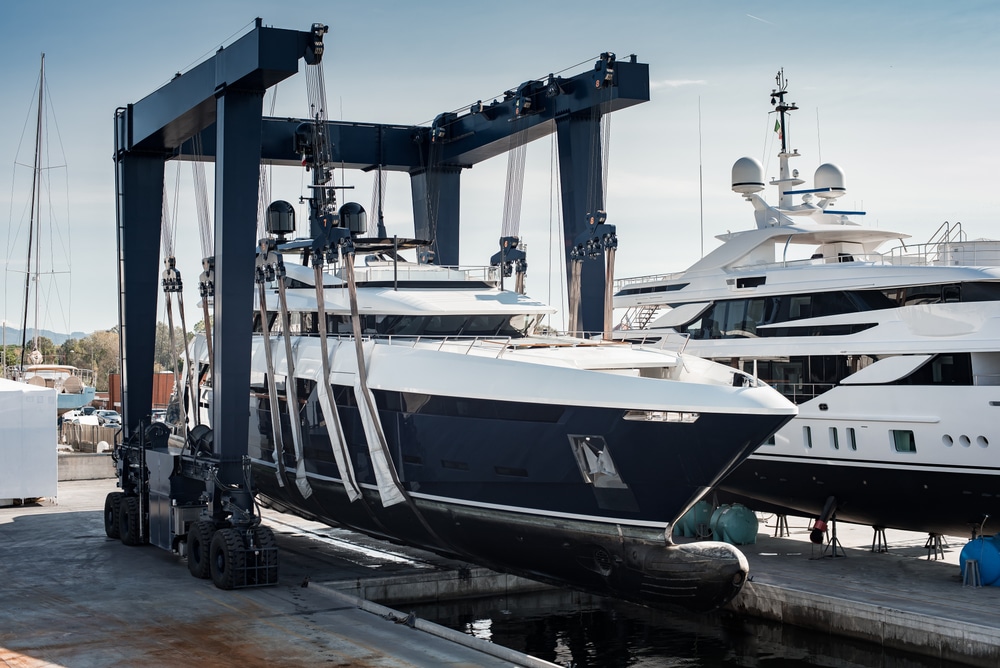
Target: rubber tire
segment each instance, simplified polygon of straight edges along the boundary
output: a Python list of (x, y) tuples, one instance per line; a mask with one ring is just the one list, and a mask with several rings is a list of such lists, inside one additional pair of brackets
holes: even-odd
[(226, 591), (245, 585), (245, 545), (242, 537), (236, 529), (230, 528), (217, 530), (211, 540), (210, 555), (211, 575), (215, 586)]
[(214, 523), (203, 520), (195, 522), (190, 526), (187, 536), (187, 558), (189, 571), (195, 577), (203, 579), (211, 578), (211, 568), (210, 549), (215, 527)]
[(121, 541), (126, 545), (135, 546), (143, 544), (145, 540), (140, 534), (140, 522), (142, 521), (139, 504), (139, 498), (135, 496), (126, 496), (121, 499), (119, 518), (119, 528)]
[(120, 539), (120, 511), (121, 501), (124, 496), (123, 492), (111, 492), (106, 497), (104, 509), (104, 526), (106, 534), (109, 538), (116, 539)]
[(276, 585), (278, 580), (278, 558), (277, 545), (273, 531), (268, 526), (259, 526), (254, 529), (253, 535), (255, 546), (267, 551), (261, 552), (256, 564), (257, 568), (252, 571), (253, 584), (260, 585)]

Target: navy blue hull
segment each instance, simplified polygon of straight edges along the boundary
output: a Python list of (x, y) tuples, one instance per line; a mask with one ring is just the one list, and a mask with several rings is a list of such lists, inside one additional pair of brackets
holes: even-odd
[[(279, 508), (533, 578), (654, 604), (707, 609), (723, 604), (738, 592), (745, 576), (745, 562), (732, 547), (669, 546), (668, 525), (789, 418), (703, 414), (693, 423), (623, 420), (624, 410), (508, 404), (439, 398), (419, 404), (422, 410), (401, 410), (405, 399), (392, 393), (376, 392), (381, 422), (396, 470), (411, 501), (384, 508), (378, 495), (362, 425), (351, 394), (338, 392), (338, 409), (357, 479), (365, 486), (364, 499), (349, 503), (318, 407), (308, 400), (301, 415), (306, 437), (306, 465), (313, 494), (304, 499), (294, 482), (294, 453), (285, 451), (286, 485), (279, 487), (270, 442), (270, 415), (265, 400), (258, 400), (256, 409), (262, 446), (251, 446), (259, 492)], [(588, 437), (609, 455), (615, 475), (587, 475), (588, 462), (580, 460)]]
[(727, 476), (718, 489), (718, 500), (724, 503), (740, 502), (752, 509), (817, 518), (829, 496), (837, 497), (837, 519), (854, 523), (955, 536), (971, 536), (973, 532), (992, 534), (1000, 527), (990, 519), (1000, 517), (1000, 470), (992, 469), (974, 473), (966, 471), (950, 473), (916, 467), (871, 468), (838, 461), (835, 466), (821, 464), (801, 458), (755, 457)]

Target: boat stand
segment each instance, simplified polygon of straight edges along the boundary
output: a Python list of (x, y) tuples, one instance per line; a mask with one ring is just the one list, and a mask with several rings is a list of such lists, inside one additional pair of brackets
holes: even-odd
[[(845, 551), (837, 536), (837, 522), (835, 516), (830, 523), (831, 529), (828, 540), (824, 545), (821, 554), (813, 559), (824, 558), (846, 558), (847, 556)], [(815, 544), (813, 549), (815, 550)]]
[(871, 551), (875, 553), (888, 553), (889, 550), (885, 534), (885, 527), (877, 526), (873, 526), (874, 533)]
[(783, 514), (778, 514), (776, 517), (776, 522), (773, 537), (785, 537), (790, 536), (790, 529), (789, 531), (787, 516)]
[(944, 559), (944, 547), (948, 547), (947, 542), (941, 534), (929, 533), (929, 534), (924, 546), (927, 550), (927, 560), (931, 560), (933, 555), (933, 560)]

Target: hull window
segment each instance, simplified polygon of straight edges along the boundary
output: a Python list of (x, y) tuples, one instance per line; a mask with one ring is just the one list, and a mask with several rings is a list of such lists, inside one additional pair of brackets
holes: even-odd
[(799, 327), (772, 327), (756, 330), (763, 325), (774, 325), (804, 319), (917, 305), (961, 302), (1000, 301), (1000, 282), (984, 282), (907, 287), (879, 290), (838, 291), (729, 300), (717, 302), (698, 317), (676, 327), (678, 332), (687, 334), (694, 339), (713, 339), (761, 336), (841, 336), (850, 335), (874, 326), (874, 324), (834, 325)]
[(850, 449), (856, 451), (857, 449), (856, 433), (853, 427), (846, 428), (847, 439)]
[(892, 430), (891, 435), (895, 451), (899, 452), (916, 453), (916, 448), (914, 436), (914, 432), (910, 430)]
[(805, 426), (803, 429), (803, 442), (806, 448), (811, 449), (812, 447), (812, 440), (811, 427)]
[(912, 373), (896, 382), (895, 384), (906, 385), (957, 385), (970, 386), (974, 384), (971, 355), (968, 353), (937, 354), (930, 362), (923, 365)]
[(618, 512), (638, 512), (639, 506), (631, 490), (621, 477), (604, 438), (600, 436), (569, 435), (570, 445), (584, 481), (591, 486), (597, 506), (602, 509)]
[[(448, 417), (499, 420), (507, 420), (525, 422), (557, 423), (563, 418), (564, 408), (557, 405), (443, 396), (392, 392), (376, 390), (374, 392), (379, 410)], [(345, 405), (355, 405), (352, 399), (353, 392), (351, 388), (334, 387), (338, 406)]]
[(626, 486), (619, 475), (611, 456), (610, 452), (604, 439), (599, 436), (581, 436), (571, 435), (570, 441), (577, 462), (584, 479), (588, 483), (601, 488), (625, 488)]
[(830, 440), (831, 445), (834, 450), (839, 450), (839, 446), (838, 429), (834, 427), (829, 428)]

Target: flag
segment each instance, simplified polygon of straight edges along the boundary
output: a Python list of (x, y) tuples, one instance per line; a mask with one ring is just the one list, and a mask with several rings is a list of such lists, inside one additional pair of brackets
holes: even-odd
[(780, 120), (776, 120), (774, 128), (774, 132), (778, 134), (778, 138), (781, 139), (783, 138), (781, 125)]

